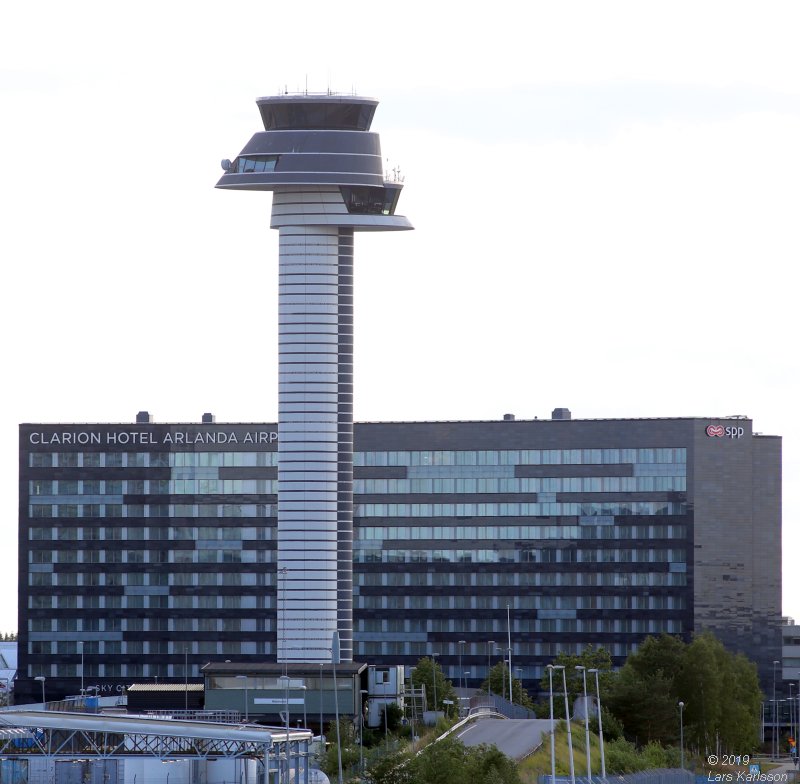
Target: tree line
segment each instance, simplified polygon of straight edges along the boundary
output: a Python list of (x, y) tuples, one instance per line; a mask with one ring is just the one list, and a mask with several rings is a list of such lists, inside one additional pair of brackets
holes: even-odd
[[(554, 663), (565, 667), (570, 705), (583, 691), (582, 673), (574, 668), (579, 665), (598, 669), (604, 736), (624, 737), (641, 747), (654, 742), (666, 745), (679, 745), (682, 722), (685, 747), (706, 753), (714, 749), (742, 754), (754, 751), (760, 743), (759, 725), (762, 696), (755, 664), (743, 655), (731, 653), (708, 631), (697, 636), (689, 643), (668, 635), (647, 638), (618, 671), (612, 671), (610, 654), (604, 649), (588, 647), (579, 655), (559, 654)], [(549, 715), (549, 708), (542, 702), (538, 707), (540, 716)], [(554, 713), (563, 717), (563, 707), (556, 698)], [(546, 675), (541, 682), (542, 691), (549, 691), (549, 679)], [(559, 696), (564, 690), (560, 680), (554, 691)], [(594, 683), (586, 689), (590, 695), (594, 695)]]
[[(572, 716), (576, 699), (584, 695), (584, 672), (587, 694), (593, 697), (599, 685), (608, 773), (622, 773), (649, 767), (676, 767), (680, 762), (679, 744), (682, 720), (684, 748), (707, 754), (711, 751), (747, 754), (758, 748), (761, 695), (755, 664), (740, 654), (731, 654), (711, 633), (701, 634), (688, 643), (668, 635), (647, 638), (616, 672), (608, 650), (587, 646), (579, 655), (560, 653), (552, 663), (565, 669), (553, 671), (553, 710), (555, 718), (564, 718), (564, 678)], [(467, 748), (452, 736), (427, 744), (423, 750), (412, 741), (412, 727), (394, 704), (381, 719), (382, 732), (364, 729), (361, 737), (352, 721), (340, 728), (343, 768), (349, 772), (348, 780), (378, 784), (462, 784), (469, 781), (490, 784), (520, 784), (518, 766), (493, 747)], [(441, 712), (441, 721), (428, 740), (438, 736), (458, 718), (457, 693), (434, 658), (423, 658), (417, 663), (407, 682), (418, 693), (424, 685), (425, 710)], [(543, 699), (535, 703), (517, 678), (510, 679), (513, 703), (534, 709), (539, 718), (550, 717), (550, 674), (546, 673), (539, 684)], [(509, 690), (508, 667), (503, 661), (491, 669), (481, 689), (501, 696)], [(334, 775), (338, 765), (337, 744), (332, 744), (323, 762), (323, 769)], [(598, 728), (597, 717), (592, 722), (594, 733)], [(414, 736), (422, 731), (417, 725)], [(362, 757), (365, 765), (360, 775)]]

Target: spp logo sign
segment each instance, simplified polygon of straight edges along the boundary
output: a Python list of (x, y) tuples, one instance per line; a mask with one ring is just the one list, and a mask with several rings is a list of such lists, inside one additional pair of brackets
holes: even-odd
[(744, 436), (744, 428), (741, 426), (708, 425), (705, 430), (707, 437), (712, 437), (738, 439)]

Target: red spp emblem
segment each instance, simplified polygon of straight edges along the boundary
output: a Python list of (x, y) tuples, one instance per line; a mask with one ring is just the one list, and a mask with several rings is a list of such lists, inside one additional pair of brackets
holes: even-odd
[(709, 425), (706, 429), (707, 436), (712, 437), (724, 437), (725, 433), (725, 428), (720, 425)]

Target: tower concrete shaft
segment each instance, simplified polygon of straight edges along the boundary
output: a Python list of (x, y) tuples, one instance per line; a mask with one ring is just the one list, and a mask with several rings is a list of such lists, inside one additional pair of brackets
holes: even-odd
[(353, 260), (354, 231), (411, 229), (408, 219), (394, 214), (402, 183), (384, 180), (379, 138), (368, 130), (378, 102), (366, 98), (302, 95), (258, 99), (266, 131), (257, 133), (234, 161), (223, 161), (224, 174), (217, 188), (274, 191), (271, 226), (280, 232), (279, 275), (279, 389), (277, 621), (278, 662), (330, 662), (332, 632), (339, 632), (342, 662), (353, 660), (352, 587), (353, 503)]

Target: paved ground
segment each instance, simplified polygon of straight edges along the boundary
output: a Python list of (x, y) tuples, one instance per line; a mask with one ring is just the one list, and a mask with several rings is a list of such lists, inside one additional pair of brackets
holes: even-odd
[(513, 720), (489, 718), (484, 718), (471, 723), (462, 729), (457, 736), (466, 746), (476, 746), (482, 744), (495, 745), (502, 752), (511, 758), (519, 760), (525, 757), (541, 744), (548, 736), (550, 725), (549, 719), (543, 720)]

